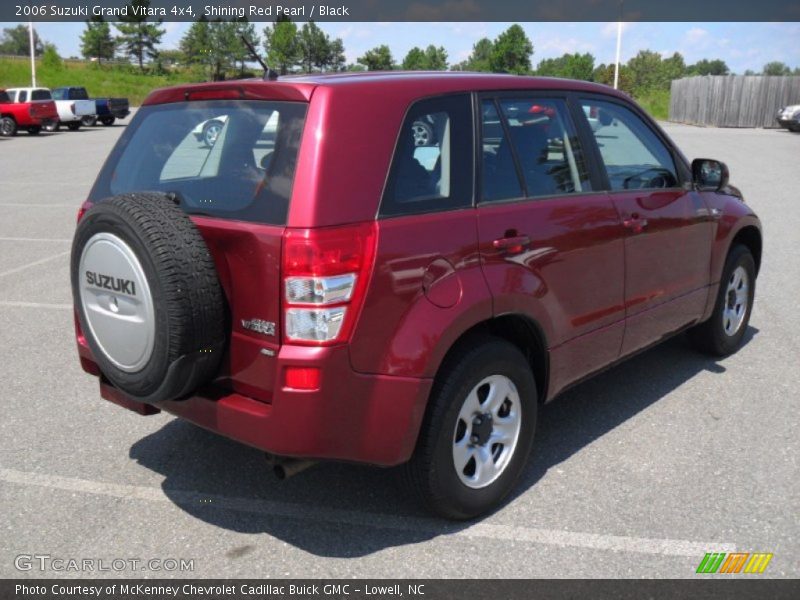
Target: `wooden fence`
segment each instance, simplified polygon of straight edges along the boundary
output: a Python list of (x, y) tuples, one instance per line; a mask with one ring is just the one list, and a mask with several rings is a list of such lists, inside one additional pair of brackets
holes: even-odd
[(754, 127), (777, 128), (776, 115), (778, 109), (790, 104), (800, 104), (800, 76), (732, 76), (701, 76), (672, 80), (669, 113), (669, 121), (700, 125), (722, 127)]

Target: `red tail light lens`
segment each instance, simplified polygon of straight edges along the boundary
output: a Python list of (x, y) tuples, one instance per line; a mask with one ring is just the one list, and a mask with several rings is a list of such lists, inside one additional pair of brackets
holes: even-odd
[(287, 343), (307, 345), (329, 345), (347, 341), (351, 333), (361, 307), (374, 261), (376, 238), (376, 223), (371, 223), (320, 229), (286, 229), (283, 241), (283, 249), (284, 339)]

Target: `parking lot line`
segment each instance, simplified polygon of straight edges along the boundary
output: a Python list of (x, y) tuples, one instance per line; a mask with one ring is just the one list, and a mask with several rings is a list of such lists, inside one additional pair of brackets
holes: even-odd
[(21, 308), (38, 308), (64, 310), (68, 310), (73, 308), (71, 304), (45, 303), (14, 301), (0, 301), (0, 307)]
[(14, 274), (32, 267), (40, 265), (70, 254), (70, 251), (66, 251), (53, 255), (49, 256), (39, 260), (29, 263), (14, 268), (0, 273), (0, 277), (4, 277), (9, 275)]
[(42, 242), (65, 243), (70, 243), (72, 240), (65, 238), (41, 238), (19, 237), (0, 237), (0, 242)]
[(0, 468), (0, 482), (112, 497), (120, 499), (183, 505), (203, 504), (219, 509), (276, 517), (343, 525), (395, 530), (417, 531), (472, 539), (478, 538), (600, 550), (671, 556), (700, 557), (711, 547), (720, 552), (734, 552), (735, 544), (727, 543), (648, 538), (553, 530), (487, 523), (479, 523), (465, 527), (430, 518), (398, 516), (329, 508), (317, 505), (306, 505), (257, 499), (230, 497), (187, 490), (169, 490), (169, 498), (161, 488), (104, 482)]

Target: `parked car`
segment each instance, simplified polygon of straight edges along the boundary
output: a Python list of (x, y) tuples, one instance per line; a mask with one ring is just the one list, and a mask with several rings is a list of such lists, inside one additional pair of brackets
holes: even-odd
[(5, 90), (0, 89), (0, 135), (7, 137), (16, 136), (20, 128), (32, 135), (40, 134), (42, 127), (58, 119), (55, 105), (52, 100), (41, 99), (39, 94), (34, 94), (31, 101), (16, 104)]
[(45, 131), (58, 131), (62, 124), (66, 125), (69, 130), (76, 131), (81, 127), (81, 119), (86, 116), (95, 114), (95, 105), (93, 101), (87, 100), (74, 100), (54, 99), (50, 90), (46, 88), (11, 88), (6, 90), (15, 102), (25, 102), (34, 97), (42, 99), (54, 100), (58, 114), (58, 119), (45, 126)]
[[(228, 119), (227, 115), (221, 115), (197, 125), (192, 132), (196, 140), (203, 143), (209, 148), (213, 147), (224, 128)], [(278, 114), (276, 111), (264, 126), (260, 139), (263, 140), (269, 140), (274, 138), (278, 125)]]
[(783, 128), (796, 132), (800, 131), (800, 104), (785, 106), (779, 110), (776, 117), (779, 125)]
[(52, 90), (53, 98), (57, 100), (90, 100), (95, 103), (95, 114), (83, 116), (81, 120), (82, 125), (89, 127), (94, 126), (99, 121), (106, 126), (110, 126), (114, 124), (117, 119), (125, 119), (130, 113), (128, 98), (99, 98), (91, 100), (87, 91), (85, 87), (60, 87)]
[[(289, 476), (319, 459), (403, 466), (405, 486), (435, 512), (454, 519), (472, 518), (496, 507), (513, 489), (531, 453), (539, 406), (590, 375), (685, 330), (696, 347), (718, 357), (735, 352), (745, 338), (762, 256), (761, 224), (718, 160), (699, 158), (690, 163), (659, 126), (625, 94), (588, 82), (485, 74), (366, 73), (187, 85), (152, 92), (111, 152), (79, 214), (70, 263), (78, 350), (83, 370), (98, 377), (101, 397), (144, 415), (165, 411), (268, 453), (278, 475)], [(198, 126), (225, 117), (224, 131), (210, 148), (195, 138)], [(261, 132), (277, 112), (275, 139), (264, 143)], [(420, 146), (416, 122), (428, 124), (430, 139)]]

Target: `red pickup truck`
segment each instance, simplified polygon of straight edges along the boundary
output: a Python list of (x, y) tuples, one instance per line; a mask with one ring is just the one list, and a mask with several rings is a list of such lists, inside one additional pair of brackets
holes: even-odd
[(5, 90), (0, 89), (0, 136), (11, 137), (16, 135), (20, 128), (27, 130), (29, 134), (38, 135), (44, 126), (58, 119), (58, 115), (55, 103), (51, 100), (38, 100), (34, 98), (31, 102), (17, 103), (12, 102)]

